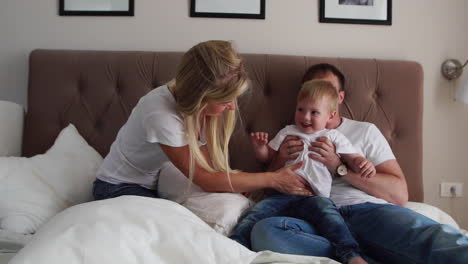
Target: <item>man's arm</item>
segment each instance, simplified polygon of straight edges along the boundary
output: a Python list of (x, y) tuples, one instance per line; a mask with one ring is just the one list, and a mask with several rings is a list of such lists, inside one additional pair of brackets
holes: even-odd
[[(370, 179), (362, 178), (359, 173), (355, 173), (349, 170), (347, 175), (342, 178), (355, 187), (369, 194), (387, 201), (394, 204), (403, 205), (408, 201), (408, 193), (406, 180), (397, 160), (388, 160), (375, 167), (376, 171), (376, 175)], [(332, 173), (336, 172), (337, 167), (342, 163), (335, 152), (334, 144), (322, 136), (318, 141), (312, 143), (310, 150), (318, 153), (322, 156), (312, 155), (308, 156), (315, 160), (322, 162)]]
[(376, 171), (376, 175), (371, 178), (364, 178), (359, 174), (349, 170), (347, 175), (342, 178), (355, 187), (371, 195), (385, 200), (391, 203), (403, 206), (408, 202), (408, 194), (406, 181), (403, 173), (397, 161), (395, 160), (388, 160), (375, 167)]
[(347, 166), (349, 166), (353, 172), (360, 173), (361, 177), (370, 178), (375, 176), (376, 172), (376, 170), (373, 164), (368, 160), (362, 156), (356, 153), (350, 153), (342, 154), (340, 153), (341, 158)]

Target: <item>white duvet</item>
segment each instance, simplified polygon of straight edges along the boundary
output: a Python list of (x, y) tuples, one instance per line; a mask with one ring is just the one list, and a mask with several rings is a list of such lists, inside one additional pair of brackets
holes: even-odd
[(327, 258), (298, 256), (273, 253), (267, 251), (256, 253), (217, 233), (204, 222), (187, 209), (176, 203), (166, 200), (132, 196), (125, 196), (117, 198), (92, 202), (71, 207), (57, 215), (44, 225), (26, 246), (11, 260), (9, 264), (64, 264), (84, 263), (88, 264), (119, 263), (149, 263), (156, 264), (205, 263), (233, 263), (237, 264), (246, 263), (338, 263)]

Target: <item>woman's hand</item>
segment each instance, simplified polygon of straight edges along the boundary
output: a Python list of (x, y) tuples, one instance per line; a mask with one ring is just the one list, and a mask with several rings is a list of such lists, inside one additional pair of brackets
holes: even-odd
[(276, 190), (282, 193), (298, 195), (315, 195), (311, 189), (310, 185), (305, 179), (298, 175), (294, 171), (299, 168), (304, 164), (301, 162), (278, 170), (274, 174), (273, 185), (272, 187)]
[(309, 150), (318, 153), (320, 156), (312, 154), (309, 154), (309, 157), (314, 160), (318, 161), (324, 164), (328, 169), (332, 173), (336, 172), (337, 167), (342, 164), (341, 160), (335, 151), (335, 147), (333, 143), (325, 137), (319, 137), (316, 141), (311, 143), (311, 147), (309, 147)]
[(296, 159), (298, 157), (299, 153), (296, 152), (302, 151), (304, 147), (303, 145), (304, 145), (302, 141), (298, 136), (292, 136), (290, 135), (285, 137), (285, 138), (281, 144), (279, 149), (275, 158), (271, 163), (269, 169), (270, 171), (274, 171), (278, 169), (283, 167), (286, 163), (287, 161)]

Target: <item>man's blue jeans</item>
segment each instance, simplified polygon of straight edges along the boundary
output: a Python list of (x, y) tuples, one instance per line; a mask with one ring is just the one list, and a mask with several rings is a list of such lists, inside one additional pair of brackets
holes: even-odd
[[(351, 232), (358, 241), (363, 254), (381, 263), (416, 263), (420, 264), (449, 263), (468, 263), (468, 238), (452, 226), (440, 224), (407, 208), (389, 204), (380, 204), (364, 203), (355, 205), (341, 207), (340, 211)], [(252, 231), (252, 249), (256, 251), (267, 250), (283, 253), (332, 257), (333, 248), (332, 244), (318, 234), (309, 223), (302, 220), (286, 217), (272, 217), (258, 222)]]
[(251, 209), (246, 214), (231, 233), (230, 238), (235, 240), (249, 248), (251, 247), (250, 239), (252, 229), (257, 222), (263, 219), (274, 216), (290, 216), (299, 218), (305, 220), (313, 225), (319, 232), (323, 236), (327, 238), (326, 242), (332, 241), (334, 252), (340, 261), (346, 262), (351, 258), (359, 255), (359, 245), (352, 235), (335, 205), (330, 199), (318, 196), (303, 196), (297, 195), (275, 194), (259, 202)]

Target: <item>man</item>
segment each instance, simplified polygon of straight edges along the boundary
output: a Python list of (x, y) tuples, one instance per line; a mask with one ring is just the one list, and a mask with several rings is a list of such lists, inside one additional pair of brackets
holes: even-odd
[[(367, 180), (346, 167), (335, 153), (334, 147), (326, 138), (314, 143), (310, 149), (321, 156), (310, 155), (310, 158), (320, 161), (336, 176), (333, 181), (330, 198), (340, 208), (340, 212), (363, 250), (363, 254), (383, 263), (464, 263), (468, 258), (468, 238), (451, 226), (443, 225), (401, 206), (407, 202), (408, 196), (405, 177), (387, 141), (375, 125), (343, 118), (338, 112), (335, 117), (327, 126), (343, 133), (363, 155), (375, 165), (376, 176)], [(269, 250), (285, 253), (334, 257), (333, 246), (316, 232), (313, 226), (301, 220), (287, 217), (276, 217), (262, 220), (257, 223), (251, 233), (252, 250)], [(308, 69), (303, 78), (303, 82), (314, 79), (328, 80), (336, 87), (341, 105), (345, 97), (345, 78), (341, 72), (330, 64), (317, 64)], [(272, 162), (270, 169), (282, 167), (287, 160), (296, 158), (294, 154), (303, 148), (301, 141), (293, 136), (284, 141), (279, 150), (278, 158)]]
[[(373, 196), (394, 204), (403, 205), (408, 201), (408, 195), (406, 181), (402, 171), (391, 150), (387, 142), (377, 127), (370, 123), (351, 120), (341, 117), (338, 110), (336, 115), (327, 125), (327, 129), (336, 129), (343, 133), (357, 147), (367, 153), (359, 153), (366, 157), (371, 155), (367, 149), (374, 144), (376, 139), (384, 146), (378, 146), (388, 153), (384, 156), (371, 159), (376, 167), (377, 176), (370, 179), (361, 178), (359, 174), (348, 170), (344, 176), (340, 183), (346, 182), (363, 191)], [(339, 94), (339, 105), (343, 102), (345, 95), (344, 85), (345, 83), (345, 77), (339, 70), (332, 65), (328, 64), (318, 64), (309, 68), (302, 79), (303, 83), (313, 79), (321, 79), (329, 81), (336, 87)], [(335, 173), (342, 163), (340, 159), (336, 154), (333, 145), (325, 139), (321, 139), (321, 141), (313, 143), (311, 150), (320, 154), (322, 156), (310, 155), (310, 158), (317, 160), (325, 164), (332, 173)], [(282, 167), (286, 161), (297, 157), (293, 154), (303, 149), (302, 141), (295, 137), (288, 137), (280, 147), (278, 158), (272, 162), (270, 169), (276, 169)], [(373, 138), (362, 137), (368, 133), (372, 133)], [(387, 187), (392, 185), (392, 189)]]

